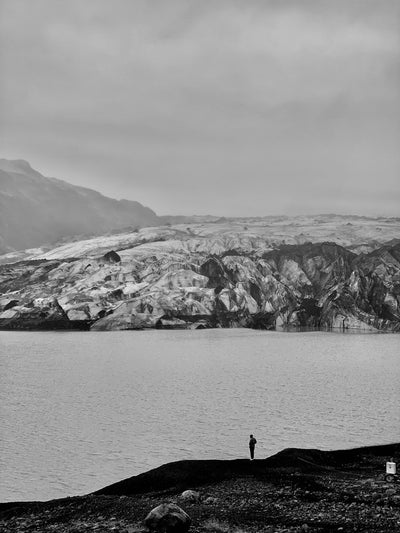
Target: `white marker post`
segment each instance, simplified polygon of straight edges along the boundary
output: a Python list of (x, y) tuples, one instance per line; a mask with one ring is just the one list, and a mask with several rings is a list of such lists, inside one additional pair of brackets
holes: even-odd
[(389, 474), (396, 475), (396, 463), (391, 461), (387, 461), (389, 462), (386, 462), (386, 474)]

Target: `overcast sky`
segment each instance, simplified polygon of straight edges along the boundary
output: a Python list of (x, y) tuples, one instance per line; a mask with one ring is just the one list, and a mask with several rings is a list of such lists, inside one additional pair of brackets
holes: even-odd
[(138, 200), (161, 214), (267, 215), (329, 212), (400, 216), (400, 0), (381, 0), (0, 0), (0, 157), (27, 159), (39, 172), (98, 190), (111, 197)]

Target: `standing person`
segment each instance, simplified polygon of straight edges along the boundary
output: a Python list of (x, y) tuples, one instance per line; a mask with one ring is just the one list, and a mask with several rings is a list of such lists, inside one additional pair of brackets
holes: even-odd
[(255, 446), (257, 442), (253, 435), (251, 433), (249, 442), (250, 456), (251, 460), (254, 460), (254, 456)]

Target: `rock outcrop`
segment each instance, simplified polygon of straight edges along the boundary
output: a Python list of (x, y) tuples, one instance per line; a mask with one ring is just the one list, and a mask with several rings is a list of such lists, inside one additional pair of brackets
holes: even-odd
[[(34, 251), (28, 260), (0, 265), (0, 327), (14, 328), (57, 327), (90, 327), (95, 330), (158, 328), (233, 327), (250, 327), (260, 329), (287, 327), (360, 329), (400, 331), (400, 240), (371, 245), (361, 253), (354, 252), (354, 245), (346, 247), (334, 242), (272, 243), (270, 235), (255, 235), (257, 226), (248, 225), (240, 231), (232, 223), (230, 236), (214, 223), (189, 226), (148, 228), (130, 233), (69, 243), (46, 252)], [(338, 231), (338, 241), (343, 238)]]

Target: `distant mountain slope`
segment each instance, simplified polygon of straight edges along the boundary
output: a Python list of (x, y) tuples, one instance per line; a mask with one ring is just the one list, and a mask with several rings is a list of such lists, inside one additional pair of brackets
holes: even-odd
[(106, 197), (93, 190), (73, 185), (58, 179), (45, 177), (35, 170), (25, 161), (0, 159), (0, 253), (12, 250), (18, 250), (56, 242), (63, 238), (78, 235), (99, 235), (111, 231), (133, 226), (140, 227), (157, 224), (159, 218), (153, 211), (137, 202), (125, 200), (120, 201)]

